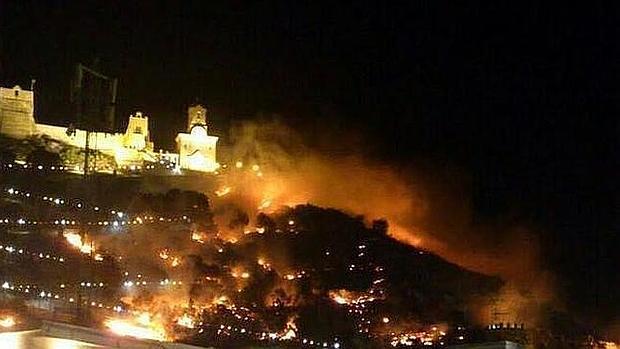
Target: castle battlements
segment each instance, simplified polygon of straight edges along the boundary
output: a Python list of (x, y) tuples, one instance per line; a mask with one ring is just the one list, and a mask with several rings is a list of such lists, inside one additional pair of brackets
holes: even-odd
[(62, 143), (82, 149), (86, 148), (87, 134), (89, 147), (114, 158), (117, 166), (122, 167), (139, 165), (150, 162), (166, 161), (172, 163), (178, 168), (204, 172), (212, 172), (219, 168), (216, 157), (216, 149), (218, 138), (207, 133), (207, 111), (202, 105), (193, 105), (188, 108), (188, 128), (186, 133), (181, 132), (176, 136), (177, 146), (177, 152), (154, 151), (155, 146), (150, 137), (149, 122), (149, 117), (139, 112), (129, 116), (127, 128), (124, 133), (94, 132), (89, 132), (71, 127), (43, 124), (37, 123), (34, 114), (34, 93), (16, 86), (12, 88), (0, 88), (0, 134), (17, 139), (23, 139), (35, 136), (45, 136)]

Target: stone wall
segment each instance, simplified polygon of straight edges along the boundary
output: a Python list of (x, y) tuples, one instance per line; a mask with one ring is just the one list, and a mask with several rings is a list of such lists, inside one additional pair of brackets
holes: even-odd
[[(200, 105), (195, 105), (188, 108), (188, 133), (179, 133), (176, 140), (179, 153), (154, 153), (154, 143), (150, 141), (148, 118), (140, 113), (130, 116), (126, 133), (120, 133), (90, 132), (89, 147), (97, 150), (104, 154), (114, 157), (118, 165), (125, 166), (141, 165), (143, 161), (154, 162), (162, 160), (170, 160), (185, 169), (206, 172), (212, 172), (218, 169), (216, 148), (219, 137), (209, 135), (207, 131), (206, 109)], [(68, 127), (42, 124), (37, 124), (34, 117), (34, 95), (32, 91), (22, 90), (18, 85), (13, 88), (0, 88), (0, 134), (14, 138), (21, 139), (36, 135), (45, 136), (60, 142), (79, 148), (84, 149), (86, 144), (86, 131), (78, 129), (68, 133)]]
[(21, 139), (26, 138), (34, 134), (35, 129), (34, 110), (34, 96), (32, 91), (28, 91), (22, 90), (18, 85), (13, 88), (0, 88), (0, 133), (9, 137)]
[[(43, 135), (66, 144), (80, 148), (85, 148), (86, 140), (86, 131), (77, 129), (71, 135), (67, 134), (67, 127), (42, 124), (36, 124), (34, 134)], [(114, 155), (115, 150), (122, 146), (122, 135), (102, 132), (90, 132), (89, 144), (90, 148), (98, 150), (111, 155)]]

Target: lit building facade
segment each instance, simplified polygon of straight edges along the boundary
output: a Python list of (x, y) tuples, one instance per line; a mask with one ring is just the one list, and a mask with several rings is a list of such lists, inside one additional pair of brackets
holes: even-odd
[(218, 137), (209, 135), (207, 127), (206, 116), (207, 111), (202, 105), (197, 105), (188, 107), (188, 133), (179, 133), (176, 138), (177, 146), (179, 153), (179, 161), (181, 168), (199, 171), (211, 172), (216, 170), (219, 166), (216, 160), (216, 149)]
[(150, 136), (149, 125), (149, 117), (139, 112), (130, 116), (125, 133), (89, 132), (82, 130), (59, 126), (36, 123), (34, 115), (34, 95), (32, 91), (27, 91), (16, 86), (12, 88), (0, 88), (0, 134), (13, 138), (22, 139), (34, 136), (45, 136), (68, 145), (82, 149), (86, 148), (86, 141), (87, 133), (89, 147), (114, 158), (118, 167), (139, 166), (145, 163), (163, 161), (172, 163), (178, 168), (204, 172), (213, 172), (219, 167), (216, 157), (216, 149), (218, 137), (208, 135), (207, 128), (206, 109), (199, 105), (188, 107), (188, 133), (179, 133), (176, 139), (178, 152), (156, 151)]
[(11, 89), (7, 88), (0, 88), (0, 133), (15, 138), (23, 138), (24, 135), (30, 135), (35, 133), (34, 108), (34, 96), (32, 91), (28, 91), (22, 90), (18, 85)]

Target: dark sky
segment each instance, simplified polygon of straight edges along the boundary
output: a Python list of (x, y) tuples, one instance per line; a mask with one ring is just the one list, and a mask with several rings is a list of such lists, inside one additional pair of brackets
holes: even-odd
[(155, 120), (155, 142), (165, 147), (172, 147), (174, 134), (185, 125), (183, 109), (196, 99), (210, 106), (213, 120), (222, 131), (233, 118), (250, 118), (259, 112), (284, 114), (293, 125), (322, 125), (335, 135), (354, 129), (363, 133), (371, 147), (371, 155), (392, 162), (404, 162), (421, 157), (458, 164), (472, 174), (476, 215), (494, 217), (515, 209), (543, 228), (544, 260), (558, 273), (565, 298), (585, 316), (603, 320), (620, 315), (620, 271), (617, 208), (618, 116), (619, 36), (618, 9), (604, 4), (556, 4), (487, 2), (483, 5), (470, 1), (446, 3), (434, 1), (382, 2), (245, 2), (115, 1), (4, 1), (0, 1), (0, 82), (7, 87), (17, 83), (27, 87), (31, 77), (37, 78), (37, 116), (43, 121), (61, 123), (73, 119), (67, 104), (70, 74), (76, 62), (91, 63), (98, 59), (100, 70), (120, 78), (118, 128), (130, 112), (141, 109)]

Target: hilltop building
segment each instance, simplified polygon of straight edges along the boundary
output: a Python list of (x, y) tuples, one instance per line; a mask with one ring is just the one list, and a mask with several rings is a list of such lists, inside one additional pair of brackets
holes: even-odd
[(216, 146), (219, 138), (208, 134), (206, 119), (207, 110), (202, 105), (196, 105), (188, 107), (188, 133), (179, 133), (176, 138), (177, 146), (179, 153), (179, 161), (181, 168), (199, 171), (215, 171), (219, 166), (216, 160)]
[[(209, 135), (207, 129), (207, 111), (201, 104), (188, 107), (188, 124), (187, 133), (179, 133), (176, 138), (177, 144), (177, 152), (154, 151), (155, 147), (150, 137), (149, 124), (149, 118), (140, 112), (130, 115), (125, 133), (89, 132), (89, 147), (102, 153), (113, 157), (118, 167), (139, 166), (145, 163), (164, 161), (174, 164), (178, 168), (204, 172), (214, 172), (219, 166), (216, 157), (216, 149), (218, 137)], [(34, 116), (34, 93), (16, 86), (12, 88), (0, 88), (0, 134), (13, 138), (22, 139), (34, 136), (45, 136), (68, 145), (83, 149), (86, 147), (87, 131), (75, 128), (37, 123)]]
[(36, 133), (34, 115), (34, 96), (32, 91), (24, 91), (18, 85), (12, 89), (4, 88), (0, 88), (0, 133), (14, 138), (22, 138), (26, 135), (30, 135)]

